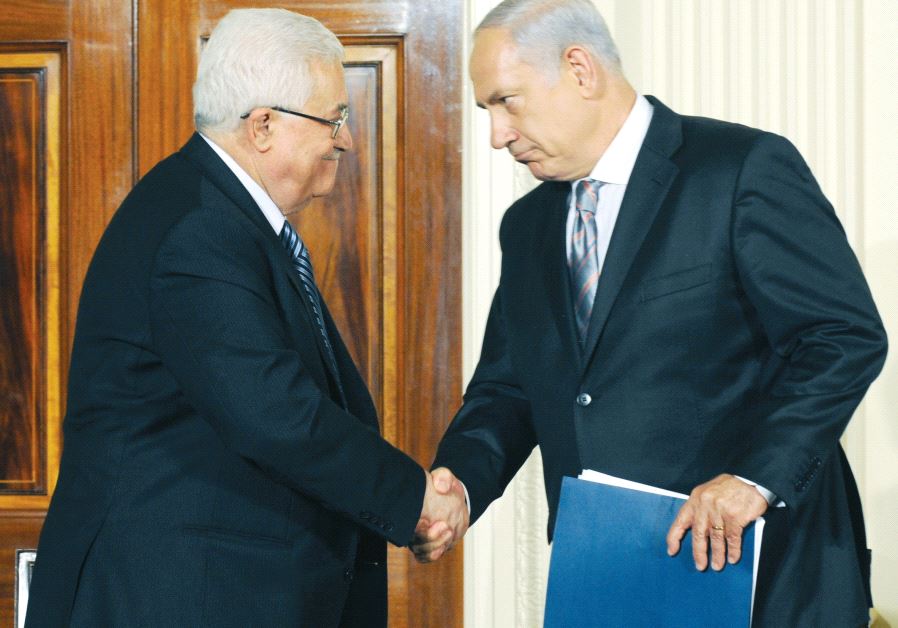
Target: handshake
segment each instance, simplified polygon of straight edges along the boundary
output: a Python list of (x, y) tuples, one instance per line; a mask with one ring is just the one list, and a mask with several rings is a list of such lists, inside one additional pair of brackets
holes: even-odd
[(427, 474), (427, 482), (423, 507), (410, 548), (419, 563), (425, 563), (437, 560), (463, 537), (469, 525), (469, 510), (466, 502), (464, 487), (449, 469), (442, 467)]

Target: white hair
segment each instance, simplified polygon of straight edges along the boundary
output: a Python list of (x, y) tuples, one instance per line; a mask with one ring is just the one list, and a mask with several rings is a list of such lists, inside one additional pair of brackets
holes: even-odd
[(486, 29), (503, 29), (508, 31), (517, 45), (520, 59), (552, 78), (557, 78), (564, 52), (570, 45), (581, 45), (607, 69), (619, 75), (623, 75), (618, 50), (602, 17), (591, 0), (504, 0), (487, 14), (475, 30), (475, 34)]
[(231, 11), (217, 24), (201, 54), (193, 90), (195, 127), (202, 132), (230, 132), (237, 128), (241, 116), (256, 107), (280, 107), (301, 109), (316, 87), (315, 66), (328, 63), (341, 63), (344, 57), (343, 48), (336, 36), (315, 19), (282, 9), (237, 9)]

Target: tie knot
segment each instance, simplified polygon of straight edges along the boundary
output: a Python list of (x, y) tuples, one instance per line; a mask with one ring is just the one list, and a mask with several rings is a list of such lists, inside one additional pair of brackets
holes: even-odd
[(587, 212), (593, 215), (596, 211), (598, 198), (598, 191), (602, 184), (601, 182), (593, 179), (583, 179), (576, 184), (576, 210), (583, 212)]
[(304, 244), (298, 234), (288, 221), (285, 220), (284, 224), (279, 236), (280, 240), (289, 253), (296, 258), (301, 257), (304, 248)]

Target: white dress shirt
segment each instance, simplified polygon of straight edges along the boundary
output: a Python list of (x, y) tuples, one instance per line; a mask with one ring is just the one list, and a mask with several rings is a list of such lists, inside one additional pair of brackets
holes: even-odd
[(228, 153), (209, 138), (204, 135), (200, 134), (226, 165), (230, 169), (253, 198), (272, 227), (277, 235), (279, 235), (286, 219), (281, 211), (267, 193)]
[[(633, 167), (652, 119), (653, 107), (644, 96), (637, 95), (636, 101), (624, 123), (587, 178), (593, 179), (603, 183), (598, 192), (598, 201), (596, 215), (598, 268), (601, 273), (613, 230)], [(572, 181), (566, 232), (567, 257), (570, 258), (570, 247), (577, 211), (575, 207), (575, 191), (577, 183), (583, 179)]]

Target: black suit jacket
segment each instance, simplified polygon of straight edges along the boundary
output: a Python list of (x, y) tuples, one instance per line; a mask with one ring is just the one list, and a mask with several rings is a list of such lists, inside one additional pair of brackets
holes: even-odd
[(287, 252), (247, 191), (201, 137), (195, 135), (180, 151), (163, 161), (141, 180), (113, 217), (94, 255), (81, 296), (71, 367), (60, 476), (41, 536), (27, 614), (28, 626), (335, 626), (361, 603), (373, 624), (386, 622), (385, 538), (400, 546), (410, 542), (423, 500), (425, 473), (415, 462), (381, 438), (373, 403), (325, 307), (324, 313), (348, 407), (343, 407), (303, 290)]
[(502, 273), (487, 325), (481, 358), (459, 411), (442, 442), (434, 465), (450, 467), (468, 487), (475, 519), (502, 491), (536, 444), (541, 448), (552, 532), (562, 478), (589, 468), (686, 493), (720, 473), (733, 473), (765, 486), (787, 503), (786, 509), (770, 509), (754, 620), (757, 626), (861, 625), (867, 618), (869, 564), (857, 491), (837, 441), (860, 399), (881, 368), (886, 352), (885, 334), (860, 269), (834, 213), (797, 151), (781, 137), (733, 124), (677, 115), (653, 98), (654, 115), (630, 179), (600, 278), (587, 339), (582, 345), (576, 339), (564, 250), (569, 183), (544, 183), (511, 206), (501, 223)]

